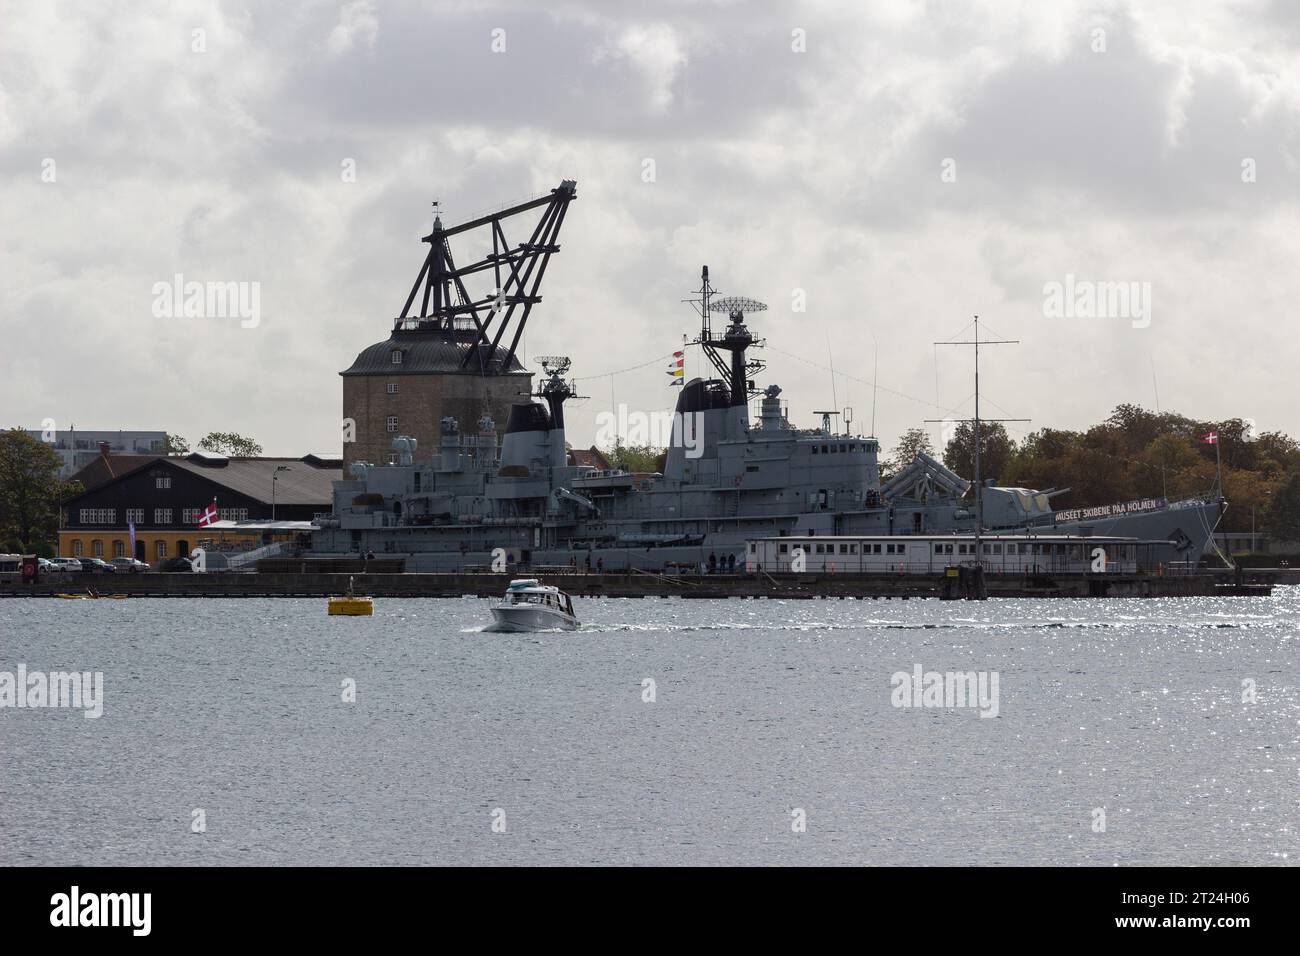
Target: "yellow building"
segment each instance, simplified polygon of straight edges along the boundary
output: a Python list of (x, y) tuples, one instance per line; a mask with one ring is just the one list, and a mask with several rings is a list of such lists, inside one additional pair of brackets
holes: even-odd
[(258, 529), (240, 530), (236, 528), (195, 528), (182, 531), (170, 531), (142, 529), (136, 531), (136, 548), (132, 550), (129, 530), (122, 528), (60, 530), (59, 535), (59, 555), (69, 557), (97, 557), (109, 561), (116, 557), (135, 557), (155, 565), (170, 558), (189, 556), (195, 548), (218, 551), (228, 549), (235, 551), (255, 548), (274, 541), (293, 543), (299, 531), (295, 530), (268, 532)]
[[(103, 455), (94, 471), (88, 468), (77, 474), (88, 490), (68, 501), (62, 508), (59, 548), (60, 556), (104, 558), (132, 557), (155, 566), (174, 557), (188, 557), (195, 548), (223, 552), (239, 552), (278, 542), (303, 543), (314, 517), (332, 509), (332, 483), (343, 475), (339, 457), (310, 455), (299, 458), (232, 458), (202, 452), (182, 457)], [(201, 513), (214, 504), (220, 519), (214, 524), (199, 525)]]

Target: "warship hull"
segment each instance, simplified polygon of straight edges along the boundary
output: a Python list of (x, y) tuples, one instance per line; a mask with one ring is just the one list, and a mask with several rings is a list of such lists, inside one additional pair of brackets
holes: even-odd
[[(714, 501), (695, 501), (698, 514), (682, 515), (683, 498), (671, 493), (642, 492), (621, 504), (607, 500), (598, 519), (555, 525), (538, 518), (515, 521), (505, 517), (437, 526), (410, 525), (357, 528), (322, 528), (315, 533), (314, 551), (341, 556), (363, 552), (404, 559), (407, 571), (446, 572), (496, 568), (559, 568), (583, 571), (638, 570), (659, 573), (743, 567), (748, 541), (783, 535), (901, 535), (943, 533), (972, 534), (976, 527), (971, 506), (904, 505), (852, 511), (817, 510), (785, 513), (747, 513), (743, 493), (720, 492)], [(1170, 542), (1159, 560), (1166, 564), (1196, 567), (1209, 543), (1222, 506), (1212, 499), (1164, 503), (1147, 511), (1059, 521), (1043, 516), (1018, 524), (985, 522), (985, 532), (1118, 537)], [(618, 511), (643, 511), (663, 517), (618, 516)]]

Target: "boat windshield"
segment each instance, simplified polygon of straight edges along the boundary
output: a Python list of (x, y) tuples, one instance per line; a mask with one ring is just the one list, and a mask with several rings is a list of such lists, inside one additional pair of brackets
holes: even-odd
[(548, 603), (546, 599), (548, 595), (541, 593), (514, 593), (509, 596), (511, 604), (543, 604)]
[(560, 596), (553, 592), (512, 592), (507, 595), (507, 602), (512, 605), (520, 605), (527, 604), (548, 606), (567, 610), (571, 613), (571, 600), (565, 596), (565, 600), (561, 601)]

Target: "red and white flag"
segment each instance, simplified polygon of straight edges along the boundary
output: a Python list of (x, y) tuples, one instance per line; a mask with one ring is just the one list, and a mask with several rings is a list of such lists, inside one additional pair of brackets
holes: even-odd
[(212, 502), (199, 514), (198, 526), (206, 526), (211, 524), (218, 520), (218, 511), (215, 497)]
[(1200, 436), (1201, 443), (1213, 445), (1218, 445), (1218, 435), (1217, 431), (1212, 431)]

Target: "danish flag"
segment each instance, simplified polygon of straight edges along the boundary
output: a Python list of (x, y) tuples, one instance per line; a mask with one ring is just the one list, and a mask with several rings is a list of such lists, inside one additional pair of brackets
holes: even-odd
[(211, 524), (218, 520), (218, 511), (215, 497), (212, 502), (199, 514), (198, 526), (206, 526)]
[(1212, 431), (1200, 436), (1200, 441), (1205, 444), (1216, 445), (1218, 444), (1218, 435), (1217, 431)]

